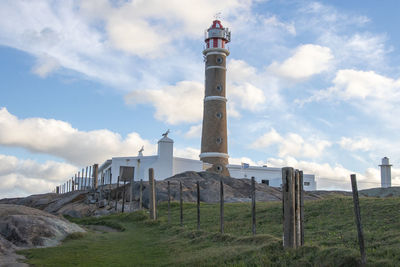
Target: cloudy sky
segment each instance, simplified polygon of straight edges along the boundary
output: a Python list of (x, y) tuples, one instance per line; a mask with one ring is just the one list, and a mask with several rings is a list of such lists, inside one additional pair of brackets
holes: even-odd
[(378, 1), (370, 0), (357, 1), (257, 0), (134, 0), (130, 1), (82, 0), (44, 1), (2, 0), (0, 7), (0, 198), (47, 192), (85, 166), (102, 162), (113, 156), (135, 156), (143, 144), (145, 155), (154, 155), (157, 141), (168, 128), (175, 143), (175, 155), (197, 159), (199, 154), (204, 88), (203, 44), (204, 30), (210, 26), (214, 15), (219, 11), (224, 25), (232, 30), (227, 78), (229, 149), (231, 163), (247, 162), (252, 165), (291, 166), (316, 174), (319, 189), (349, 189), (349, 173), (357, 173), (360, 188), (378, 187), (380, 183), (379, 164), (382, 157), (388, 156), (393, 164), (393, 185), (400, 185), (400, 36), (398, 32), (400, 3), (395, 0)]

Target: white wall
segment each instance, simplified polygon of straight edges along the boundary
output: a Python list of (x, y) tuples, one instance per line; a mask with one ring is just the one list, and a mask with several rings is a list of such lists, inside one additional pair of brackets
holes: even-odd
[[(250, 168), (242, 169), (240, 165), (228, 165), (228, 169), (232, 177), (239, 178), (250, 178), (254, 175), (256, 182), (260, 183), (264, 180), (269, 180), (269, 185), (275, 187), (281, 187), (282, 181), (282, 169), (280, 168), (258, 167), (254, 167), (250, 166)], [(315, 175), (311, 174), (303, 174), (303, 184), (304, 190), (309, 191), (316, 190), (316, 186)]]
[(269, 180), (278, 178), (281, 179), (281, 169), (279, 168), (256, 167), (251, 167), (244, 169), (242, 169), (240, 165), (228, 165), (228, 169), (230, 173), (231, 177), (240, 178), (249, 178), (249, 179), (253, 176), (254, 176), (256, 181), (260, 184), (262, 180)]
[[(110, 161), (106, 161), (100, 168), (98, 179), (101, 186), (101, 175), (104, 175), (105, 184), (109, 184), (110, 176), (112, 176), (112, 183), (117, 183), (121, 165), (122, 166), (135, 167), (135, 173), (134, 178), (136, 182), (142, 179), (147, 182), (148, 178), (148, 172), (149, 168), (154, 168), (155, 179), (162, 180), (170, 177), (176, 174), (188, 171), (203, 171), (203, 162), (199, 160), (195, 160), (175, 157), (173, 157), (173, 140), (167, 137), (163, 137), (158, 143), (158, 151), (157, 156), (120, 157), (115, 157)], [(250, 178), (254, 176), (256, 181), (260, 183), (264, 180), (269, 180), (269, 185), (271, 186), (280, 187), (282, 182), (282, 169), (280, 168), (261, 167), (251, 166), (249, 168), (243, 169), (241, 165), (228, 165), (228, 169), (232, 177), (237, 178)], [(304, 190), (316, 190), (315, 175), (304, 174)]]
[(182, 158), (174, 157), (173, 160), (173, 175), (187, 171), (194, 171), (198, 172), (203, 171), (203, 162), (199, 160), (195, 160)]

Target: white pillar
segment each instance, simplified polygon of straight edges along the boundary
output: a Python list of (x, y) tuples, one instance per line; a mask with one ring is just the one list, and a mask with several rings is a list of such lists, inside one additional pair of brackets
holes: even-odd
[(389, 164), (389, 158), (385, 157), (382, 160), (382, 165), (379, 165), (381, 169), (381, 186), (382, 188), (386, 188), (391, 187), (391, 166), (393, 166)]

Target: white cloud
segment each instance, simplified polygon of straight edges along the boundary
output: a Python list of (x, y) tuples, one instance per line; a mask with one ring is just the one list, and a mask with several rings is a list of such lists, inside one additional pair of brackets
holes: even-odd
[(354, 151), (359, 150), (363, 151), (367, 151), (371, 150), (372, 146), (372, 141), (365, 137), (359, 138), (354, 138), (354, 139), (346, 137), (342, 137), (340, 141), (338, 142), (341, 147), (347, 150)]
[(197, 160), (199, 160), (200, 150), (195, 148), (189, 147), (187, 147), (183, 149), (174, 149), (174, 156), (176, 157), (187, 158)]
[(368, 98), (385, 99), (392, 99), (393, 97), (398, 98), (399, 94), (398, 90), (400, 87), (400, 80), (395, 80), (378, 74), (373, 71), (361, 71), (349, 69), (339, 70), (336, 75), (335, 79), (333, 81), (334, 85), (334, 89), (332, 89), (332, 92), (336, 93), (338, 96), (346, 100), (351, 99), (364, 99)]
[(37, 61), (36, 65), (34, 66), (32, 71), (36, 74), (43, 78), (44, 78), (50, 74), (52, 72), (58, 69), (59, 69), (60, 65), (58, 61), (53, 57), (47, 55), (43, 55), (43, 56), (38, 58)]
[(2, 2), (0, 9), (0, 44), (24, 51), (36, 57), (38, 62), (33, 68), (33, 72), (43, 77), (60, 67), (79, 72), (93, 79), (116, 85), (131, 83), (135, 81), (127, 71), (129, 62), (124, 58), (118, 57), (116, 53), (110, 49), (101, 32), (90, 24), (87, 19), (79, 13), (74, 1), (49, 2), (49, 1), (41, 0), (37, 1), (14, 1)]
[(387, 120), (393, 126), (400, 126), (393, 119), (394, 116), (400, 115), (400, 109), (397, 104), (400, 99), (400, 79), (395, 80), (395, 79), (378, 74), (373, 71), (364, 71), (349, 69), (338, 70), (335, 77), (333, 80), (333, 86), (329, 87), (328, 89), (317, 91), (310, 97), (304, 100), (297, 100), (302, 104), (316, 101), (316, 102), (324, 100), (339, 100), (347, 102), (362, 111), (375, 117), (378, 116)]
[(267, 133), (257, 139), (252, 145), (253, 148), (260, 148), (258, 147), (265, 148), (275, 144), (278, 144), (284, 141), (284, 139), (275, 129), (271, 129), (270, 132)]
[(241, 165), (242, 163), (246, 163), (252, 166), (258, 166), (259, 164), (255, 162), (251, 159), (247, 157), (243, 157), (239, 158), (229, 158), (229, 164)]
[(204, 85), (198, 82), (188, 81), (182, 81), (173, 86), (166, 86), (160, 90), (149, 90), (133, 91), (125, 97), (127, 103), (133, 105), (149, 103), (153, 105), (156, 109), (155, 118), (162, 121), (165, 121), (170, 124), (176, 124), (184, 122), (192, 123), (201, 120), (203, 113)]
[[(256, 68), (250, 65), (246, 62), (242, 60), (237, 60), (233, 59), (228, 62), (228, 66), (227, 66), (229, 74), (227, 80), (227, 96), (229, 100), (229, 104), (235, 107), (239, 106), (241, 109), (253, 111), (253, 112), (258, 110), (263, 109), (263, 105), (266, 101), (265, 92), (257, 86), (264, 79), (263, 74), (258, 74)], [(274, 94), (271, 94), (270, 99), (274, 99)]]
[(325, 140), (321, 140), (316, 138), (309, 138), (308, 140), (304, 140), (300, 135), (293, 133), (289, 133), (284, 137), (279, 134), (275, 129), (271, 129), (271, 131), (258, 138), (255, 142), (251, 144), (251, 147), (255, 149), (264, 148), (268, 147), (272, 145), (278, 145), (280, 157), (289, 156), (296, 156), (314, 158), (319, 157), (322, 153), (327, 147), (331, 146), (331, 142)]
[(77, 165), (84, 165), (97, 163), (101, 163), (105, 160), (115, 155), (122, 156), (135, 155), (143, 144), (146, 148), (145, 153), (154, 153), (156, 149), (148, 140), (142, 139), (138, 133), (131, 133), (124, 139), (118, 134), (105, 129), (86, 132), (75, 129), (67, 122), (51, 119), (35, 118), (19, 119), (15, 116), (9, 113), (6, 108), (0, 108), (0, 145), (21, 147), (33, 152), (48, 154), (57, 156)]
[(190, 127), (189, 131), (186, 134), (185, 132), (185, 137), (188, 138), (199, 138), (201, 137), (202, 125), (203, 124), (197, 124), (199, 125), (194, 125)]
[(325, 71), (331, 67), (333, 56), (330, 48), (312, 44), (308, 44), (297, 47), (292, 57), (288, 58), (284, 62), (280, 63), (274, 62), (268, 67), (269, 71), (273, 72), (280, 76), (291, 79), (305, 79)]
[(296, 31), (295, 27), (293, 23), (287, 23), (280, 21), (275, 15), (264, 19), (264, 24), (266, 25), (270, 25), (276, 27), (285, 29), (288, 32), (293, 35), (296, 35)]
[(7, 197), (16, 197), (16, 193), (20, 196), (24, 196), (32, 194), (50, 192), (58, 185), (65, 182), (66, 180), (70, 179), (77, 170), (75, 166), (69, 164), (52, 161), (48, 161), (44, 163), (39, 163), (32, 160), (22, 160), (13, 156), (1, 155), (0, 153), (0, 198)]

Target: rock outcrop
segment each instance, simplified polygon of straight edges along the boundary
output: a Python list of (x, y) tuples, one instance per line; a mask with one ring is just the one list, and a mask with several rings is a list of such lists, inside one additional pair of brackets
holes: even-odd
[(0, 267), (15, 262), (20, 256), (15, 254), (15, 250), (26, 248), (55, 246), (69, 234), (76, 232), (84, 232), (84, 230), (80, 227), (63, 219), (44, 211), (20, 205), (6, 204), (0, 204)]

